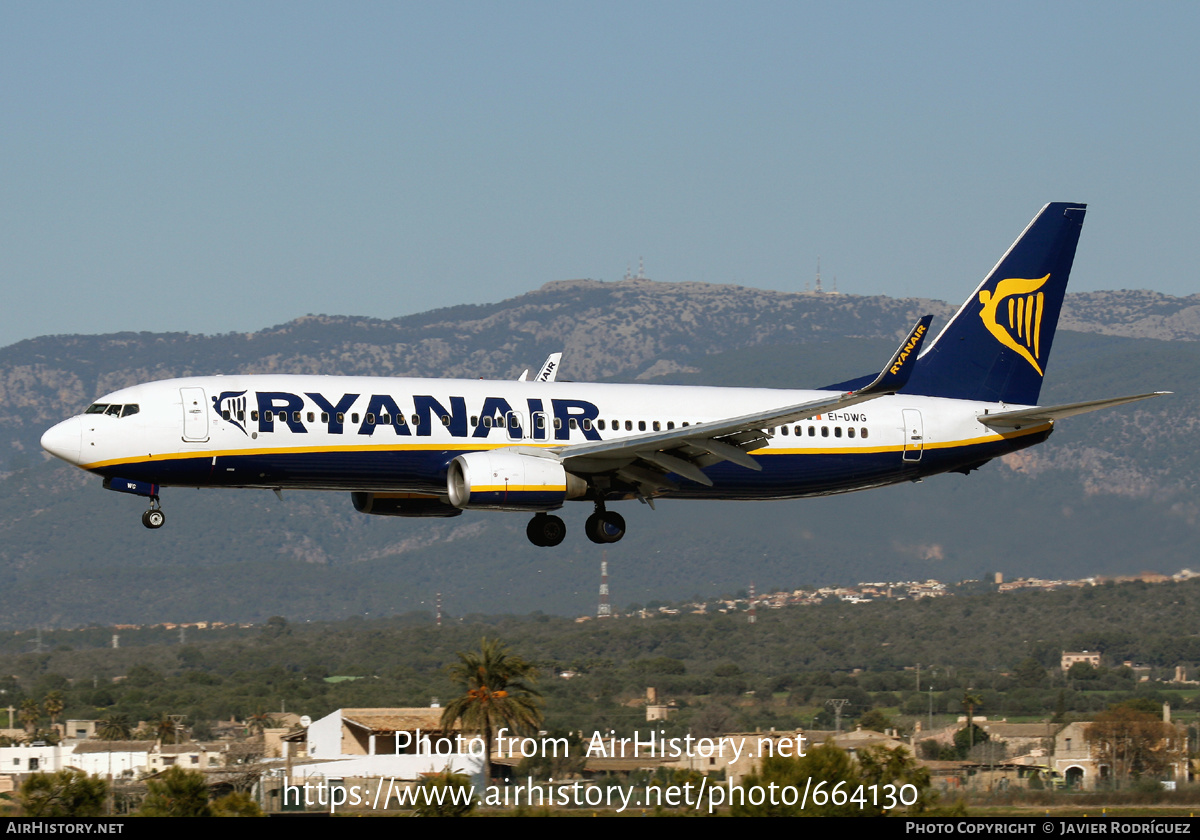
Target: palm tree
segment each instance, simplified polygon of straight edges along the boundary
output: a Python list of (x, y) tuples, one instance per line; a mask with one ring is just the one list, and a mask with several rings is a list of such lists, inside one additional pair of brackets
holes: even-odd
[(103, 719), (97, 721), (96, 731), (99, 739), (109, 741), (126, 740), (131, 736), (133, 728), (127, 716), (119, 713), (114, 713)]
[(46, 695), (43, 702), (43, 708), (46, 714), (50, 716), (52, 729), (57, 726), (57, 719), (64, 709), (64, 703), (61, 692), (57, 690), (53, 690)]
[(983, 705), (982, 696), (972, 693), (972, 689), (967, 688), (964, 693), (962, 704), (967, 713), (967, 729), (969, 733), (969, 742), (968, 751), (973, 748), (974, 731), (974, 725), (973, 720), (975, 707)]
[(28, 737), (32, 737), (36, 731), (38, 722), (41, 716), (41, 710), (39, 705), (34, 699), (27, 699), (22, 702), (20, 709), (19, 716)]
[(448, 704), (442, 715), (442, 728), (447, 731), (460, 722), (467, 729), (477, 731), (484, 741), (485, 778), (491, 780), (491, 758), (493, 735), (502, 727), (516, 733), (535, 732), (543, 718), (536, 699), (541, 695), (527, 684), (536, 680), (538, 672), (535, 665), (512, 653), (498, 640), (483, 638), (479, 652), (458, 653), (459, 663), (452, 668), (452, 677), (466, 689), (466, 693)]
[(259, 736), (264, 735), (265, 729), (274, 727), (276, 723), (273, 717), (259, 706), (256, 712), (247, 718), (247, 728), (250, 732)]

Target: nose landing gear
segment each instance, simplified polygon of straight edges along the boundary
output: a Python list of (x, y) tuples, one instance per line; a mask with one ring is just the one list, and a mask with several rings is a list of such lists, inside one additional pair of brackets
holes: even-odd
[(151, 507), (142, 514), (142, 524), (148, 529), (157, 529), (162, 527), (165, 522), (165, 515), (161, 509), (159, 498), (156, 494), (150, 496)]

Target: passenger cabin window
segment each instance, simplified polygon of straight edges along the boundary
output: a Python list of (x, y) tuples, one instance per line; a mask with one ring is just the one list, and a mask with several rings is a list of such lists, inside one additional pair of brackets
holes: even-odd
[(598, 429), (602, 431), (606, 429), (606, 425), (605, 420), (601, 419), (597, 421), (597, 425)]
[(866, 439), (868, 436), (868, 430), (866, 427), (862, 427), (860, 431), (861, 431), (861, 438)]
[(569, 420), (569, 430), (578, 430), (578, 423), (576, 418), (572, 417)]

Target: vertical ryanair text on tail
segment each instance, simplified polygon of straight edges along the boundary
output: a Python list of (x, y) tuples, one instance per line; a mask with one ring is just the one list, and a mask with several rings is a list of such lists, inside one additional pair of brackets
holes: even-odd
[(532, 513), (526, 534), (539, 547), (562, 543), (567, 527), (553, 512), (569, 500), (593, 504), (584, 529), (591, 542), (612, 543), (624, 537), (625, 521), (609, 504), (634, 498), (653, 507), (657, 499), (765, 500), (825, 495), (888, 485), (945, 472), (969, 473), (991, 459), (1045, 441), (1059, 418), (1155, 396), (1163, 392), (1053, 406), (1037, 404), (1086, 208), (1082, 203), (1046, 204), (923, 353), (932, 316), (921, 317), (879, 373), (809, 391), (558, 382), (559, 353), (550, 357), (536, 378), (502, 381), (270, 375), (196, 377), (147, 383), (104, 395), (80, 414), (53, 426), (41, 439), (47, 452), (104, 478), (104, 487), (149, 498), (142, 522), (151, 529), (164, 524), (159, 488), (173, 486), (349, 491), (357, 511), (390, 516), (447, 517), (477, 509)]

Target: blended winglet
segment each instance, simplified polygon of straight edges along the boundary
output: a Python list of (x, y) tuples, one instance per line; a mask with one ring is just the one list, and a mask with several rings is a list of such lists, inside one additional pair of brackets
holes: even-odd
[(852, 393), (859, 395), (897, 393), (907, 383), (920, 353), (921, 347), (927, 335), (932, 318), (932, 314), (926, 314), (915, 325), (887, 364), (872, 383)]

